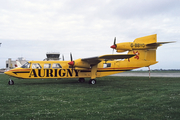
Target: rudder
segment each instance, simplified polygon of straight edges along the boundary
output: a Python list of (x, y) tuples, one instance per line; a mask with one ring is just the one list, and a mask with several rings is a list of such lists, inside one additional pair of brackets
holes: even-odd
[(136, 54), (136, 55), (128, 60), (133, 61), (156, 61), (156, 49), (150, 49), (146, 50), (137, 50), (129, 51), (128, 54)]

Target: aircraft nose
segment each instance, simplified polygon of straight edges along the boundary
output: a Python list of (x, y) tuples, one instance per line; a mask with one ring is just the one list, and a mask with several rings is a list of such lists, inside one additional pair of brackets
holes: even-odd
[(16, 75), (12, 72), (14, 71), (10, 70), (3, 73), (9, 76), (16, 77)]
[(10, 75), (10, 71), (5, 71), (7, 72), (3, 72), (5, 73), (3, 74)]
[(10, 76), (14, 76), (13, 72), (11, 71), (13, 70), (9, 70), (3, 73)]

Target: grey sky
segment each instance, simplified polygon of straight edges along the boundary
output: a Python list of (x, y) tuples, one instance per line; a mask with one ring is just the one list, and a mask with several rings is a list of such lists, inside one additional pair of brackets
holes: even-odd
[(180, 1), (176, 0), (90, 0), (50, 0), (0, 0), (0, 42), (2, 42), (0, 64), (0, 68), (5, 67), (5, 61), (10, 58), (16, 59), (21, 56), (29, 60), (44, 60), (46, 52), (59, 52), (64, 55), (66, 60), (69, 60), (69, 53), (72, 52), (74, 59), (95, 56), (112, 53), (112, 49), (109, 48), (112, 44), (115, 36), (118, 42), (131, 42), (136, 38), (146, 36), (146, 35), (157, 34), (158, 38), (158, 41), (178, 41), (175, 43), (164, 45), (157, 50), (157, 58), (158, 64), (152, 66), (152, 68), (167, 68), (180, 69), (180, 57), (177, 55), (180, 50), (180, 45), (179, 41), (180, 35)]

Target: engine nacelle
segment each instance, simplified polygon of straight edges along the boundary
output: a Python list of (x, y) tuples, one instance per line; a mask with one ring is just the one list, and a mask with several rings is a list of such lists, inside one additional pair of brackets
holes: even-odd
[(116, 38), (114, 39), (114, 43), (111, 47), (112, 49), (116, 49), (118, 53), (119, 52), (122, 52), (134, 50), (141, 50), (154, 49), (158, 49), (156, 48), (162, 45), (162, 44), (171, 43), (175, 41), (169, 42), (157, 42), (157, 35), (155, 34), (153, 35), (146, 36), (138, 38), (137, 38), (132, 42), (128, 42), (120, 43), (116, 44)]
[(120, 53), (121, 52), (126, 52), (128, 50), (119, 50), (115, 51)]
[(88, 63), (81, 60), (82, 59), (78, 59), (74, 61), (74, 67), (86, 68), (90, 68), (90, 64), (88, 64)]
[(133, 42), (123, 42), (125, 43), (120, 43), (116, 44), (117, 47), (116, 48), (117, 52), (123, 52), (132, 50), (131, 43)]

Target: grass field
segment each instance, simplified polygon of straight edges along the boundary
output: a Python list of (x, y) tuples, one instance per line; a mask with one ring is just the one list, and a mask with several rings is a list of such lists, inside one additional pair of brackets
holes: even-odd
[(97, 78), (97, 85), (92, 85), (88, 84), (88, 78), (85, 83), (78, 83), (76, 79), (63, 79), (57, 80), (53, 79), (39, 80), (27, 80), (13, 79), (16, 85), (8, 85), (9, 77), (3, 74), (0, 74), (0, 119), (18, 119), (29, 120), (36, 119), (34, 120), (43, 119), (62, 119), (69, 120), (67, 119), (78, 120), (92, 120), (107, 119), (120, 120), (118, 119), (127, 120), (180, 120), (180, 78), (153, 78), (149, 79), (148, 77), (110, 77)]
[[(151, 70), (150, 72), (152, 73), (180, 73), (180, 71), (170, 71), (172, 70), (161, 71)], [(134, 73), (149, 73), (149, 72), (148, 70), (144, 71), (139, 71), (141, 70), (137, 71), (127, 71), (125, 72)]]

